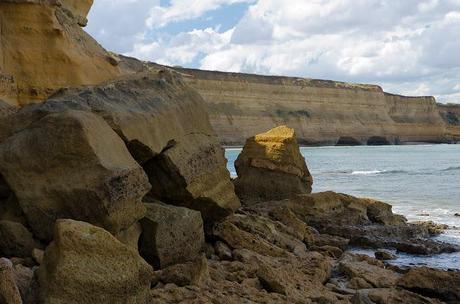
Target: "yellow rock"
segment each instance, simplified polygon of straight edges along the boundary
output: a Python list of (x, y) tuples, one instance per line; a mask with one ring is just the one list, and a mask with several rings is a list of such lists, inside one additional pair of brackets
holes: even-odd
[(120, 73), (119, 68), (109, 61), (109, 55), (98, 43), (82, 30), (80, 26), (88, 11), (92, 1), (66, 0), (62, 3), (58, 1), (30, 1), (0, 2), (0, 28), (1, 32), (0, 55), (0, 99), (13, 106), (19, 106), (43, 101), (58, 89), (63, 87), (98, 84), (117, 77)]
[(240, 198), (247, 203), (252, 202), (258, 202), (266, 200), (278, 200), (288, 198), (298, 194), (311, 193), (312, 179), (298, 145), (294, 130), (286, 126), (280, 126), (265, 133), (257, 135), (248, 139), (242, 152), (235, 163), (238, 177), (235, 181), (235, 186), (237, 194)]

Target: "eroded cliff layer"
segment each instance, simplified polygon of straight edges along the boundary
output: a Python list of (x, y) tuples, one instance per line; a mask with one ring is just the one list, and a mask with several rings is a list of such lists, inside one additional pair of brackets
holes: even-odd
[(63, 87), (98, 84), (116, 77), (120, 74), (116, 61), (92, 38), (80, 28), (86, 24), (86, 16), (92, 4), (92, 0), (79, 1), (69, 0), (52, 1), (48, 0), (0, 0), (0, 100), (15, 106), (20, 106), (31, 103), (42, 101), (58, 89)]
[(309, 145), (329, 145), (394, 144), (410, 142), (432, 142), (436, 143), (449, 141), (446, 123), (441, 117), (435, 99), (431, 97), (407, 97), (385, 93), (380, 86), (356, 84), (300, 78), (269, 76), (216, 72), (187, 69), (176, 69), (182, 73), (189, 84), (200, 92), (208, 104), (212, 125), (225, 145), (242, 145), (245, 139), (263, 131), (284, 124), (295, 129), (300, 144)]

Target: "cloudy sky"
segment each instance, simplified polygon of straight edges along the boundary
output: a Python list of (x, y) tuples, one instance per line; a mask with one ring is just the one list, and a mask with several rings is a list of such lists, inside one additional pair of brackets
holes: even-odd
[(86, 30), (90, 33), (109, 50), (164, 64), (215, 70), (305, 77), (380, 84), (386, 91), (410, 95), (435, 95), (439, 101), (460, 103), (460, 0), (219, 0), (95, 0)]

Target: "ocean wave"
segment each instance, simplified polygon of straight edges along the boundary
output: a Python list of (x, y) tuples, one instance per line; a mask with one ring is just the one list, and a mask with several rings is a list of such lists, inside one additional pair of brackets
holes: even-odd
[(350, 173), (353, 175), (372, 175), (379, 174), (385, 172), (385, 171), (376, 170), (372, 170), (370, 171), (354, 171)]
[(408, 171), (402, 170), (371, 170), (367, 171), (352, 171), (351, 174), (354, 175), (371, 175), (388, 174), (399, 174), (408, 173)]
[(440, 170), (444, 172), (449, 171), (458, 171), (460, 170), (460, 166), (452, 166), (454, 167), (450, 167), (446, 169)]

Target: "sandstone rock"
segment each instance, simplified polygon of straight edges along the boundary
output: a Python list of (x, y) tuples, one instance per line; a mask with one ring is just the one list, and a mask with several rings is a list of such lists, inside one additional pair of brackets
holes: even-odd
[(432, 221), (421, 221), (412, 223), (420, 226), (427, 230), (430, 235), (435, 236), (442, 234), (443, 232), (449, 228), (449, 226), (448, 225), (435, 223)]
[(79, 26), (86, 24), (86, 16), (92, 1), (86, 0), (40, 1), (36, 0), (0, 1), (0, 20), (2, 20), (2, 43), (0, 47), (0, 99), (12, 105), (23, 105), (42, 101), (61, 87), (97, 84), (118, 77), (121, 73), (118, 68), (110, 64), (106, 58), (108, 53)]
[(226, 220), (218, 224), (214, 227), (213, 234), (217, 238), (222, 240), (233, 249), (248, 249), (263, 255), (274, 256), (283, 256), (287, 253), (291, 253), (300, 256), (305, 256), (307, 248), (302, 238), (283, 224), (266, 217), (254, 214), (254, 215), (237, 214), (227, 218)]
[(150, 188), (147, 177), (142, 169), (132, 158), (122, 141), (102, 119), (91, 113), (73, 110), (43, 115), (42, 111), (31, 109), (29, 113), (34, 117), (40, 114), (44, 116), (0, 144), (0, 170), (11, 188), (15, 193), (31, 227), (35, 235), (44, 240), (50, 240), (52, 236), (52, 228), (55, 220), (59, 218), (69, 218), (87, 221), (105, 228), (113, 233), (126, 229), (145, 214), (145, 209), (140, 201)]
[(156, 279), (152, 282), (157, 284), (160, 282), (163, 284), (174, 284), (178, 286), (202, 286), (209, 278), (208, 264), (206, 259), (203, 255), (183, 264), (178, 264), (170, 266), (155, 273)]
[(437, 300), (424, 297), (414, 293), (405, 290), (384, 288), (377, 289), (367, 289), (359, 290), (352, 300), (352, 304), (366, 304), (370, 303), (385, 304), (398, 304), (402, 303), (407, 304), (441, 304), (441, 302)]
[(285, 126), (281, 126), (262, 134), (257, 135), (248, 139), (242, 152), (234, 163), (239, 177), (235, 180), (235, 186), (237, 194), (246, 204), (268, 200), (277, 200), (289, 198), (297, 194), (311, 193), (312, 178), (309, 172), (296, 140), (294, 130)]
[(183, 263), (197, 258), (204, 247), (204, 239), (203, 222), (200, 213), (196, 211), (181, 207), (171, 206), (157, 202), (155, 203), (145, 204), (147, 211), (145, 218), (141, 220), (143, 232), (140, 242), (140, 253), (150, 264), (157, 268), (164, 268), (171, 265)]
[(263, 238), (257, 235), (253, 235), (250, 233), (239, 228), (233, 223), (229, 221), (224, 221), (216, 226), (213, 231), (213, 235), (224, 241), (233, 249), (249, 249), (262, 255), (273, 256), (285, 256), (286, 252), (278, 246), (272, 244)]
[(204, 219), (208, 222), (219, 220), (228, 215), (240, 207), (226, 164), (224, 153), (210, 124), (203, 100), (194, 90), (184, 84), (178, 75), (163, 69), (132, 76), (102, 86), (63, 90), (56, 95), (43, 107), (51, 108), (80, 106), (92, 111), (103, 117), (124, 141), (132, 155), (144, 168), (153, 186), (150, 196), (165, 202), (201, 211)]
[(379, 260), (385, 261), (390, 260), (394, 260), (398, 257), (391, 252), (386, 250), (379, 250), (375, 252), (375, 258)]
[(324, 245), (326, 246), (319, 246), (321, 247), (314, 246), (310, 248), (310, 250), (315, 251), (317, 251), (328, 256), (332, 258), (336, 258), (336, 259), (340, 258), (343, 254), (343, 252), (340, 248), (332, 246)]
[(77, 23), (81, 26), (86, 26), (87, 22), (86, 18), (93, 3), (93, 0), (63, 0), (62, 3), (63, 7), (72, 13), (73, 16), (77, 19)]
[(7, 221), (0, 221), (0, 256), (9, 257), (30, 257), (34, 248), (42, 246), (33, 239), (33, 235), (20, 223), (18, 223)]
[(400, 275), (390, 270), (385, 269), (377, 260), (373, 260), (369, 258), (347, 254), (342, 259), (339, 264), (340, 271), (345, 274), (348, 278), (353, 279), (357, 278), (362, 280), (366, 283), (365, 286), (357, 286), (359, 290), (369, 284), (373, 288), (387, 288), (396, 286)]
[(21, 265), (15, 265), (14, 268), (14, 278), (22, 299), (24, 303), (31, 303), (26, 301), (28, 298), (32, 292), (32, 283), (34, 275), (34, 269)]
[(15, 281), (14, 273), (14, 269), (12, 263), (8, 260), (4, 258), (0, 258), (0, 303), (11, 304), (22, 304), (22, 301), (20, 293)]
[(38, 249), (36, 248), (32, 250), (32, 256), (37, 265), (41, 265), (43, 263), (44, 255), (44, 250)]
[(114, 236), (121, 242), (126, 245), (130, 246), (135, 249), (138, 250), (138, 245), (140, 237), (142, 233), (142, 227), (140, 223), (135, 223), (135, 224), (128, 228), (128, 229), (121, 231)]
[(232, 256), (233, 257), (231, 249), (224, 243), (220, 241), (217, 241), (214, 246), (217, 256), (222, 260), (232, 260)]
[(433, 230), (431, 225), (408, 224), (404, 217), (392, 213), (391, 206), (385, 203), (369, 199), (362, 199), (347, 195), (329, 192), (306, 195), (299, 195), (284, 202), (298, 218), (301, 218), (320, 232), (349, 239), (351, 245), (372, 248), (393, 248), (406, 253), (426, 255), (447, 252), (455, 252), (460, 250), (459, 246), (429, 239), (432, 235)]
[(38, 279), (40, 286), (40, 301), (44, 303), (144, 303), (150, 287), (150, 282), (153, 277), (153, 270), (138, 254), (134, 249), (121, 243), (109, 233), (103, 229), (86, 223), (69, 220), (58, 220), (56, 224), (53, 243), (46, 249), (44, 261), (38, 271)]
[(426, 296), (438, 298), (444, 301), (455, 303), (460, 301), (460, 272), (456, 271), (446, 271), (424, 267), (413, 268), (406, 274), (402, 277), (398, 283), (399, 286), (408, 290), (413, 291)]
[(318, 247), (327, 246), (331, 246), (340, 248), (344, 252), (347, 248), (350, 240), (343, 238), (326, 234), (319, 234), (315, 236), (315, 240), (314, 242), (315, 246), (320, 246)]

